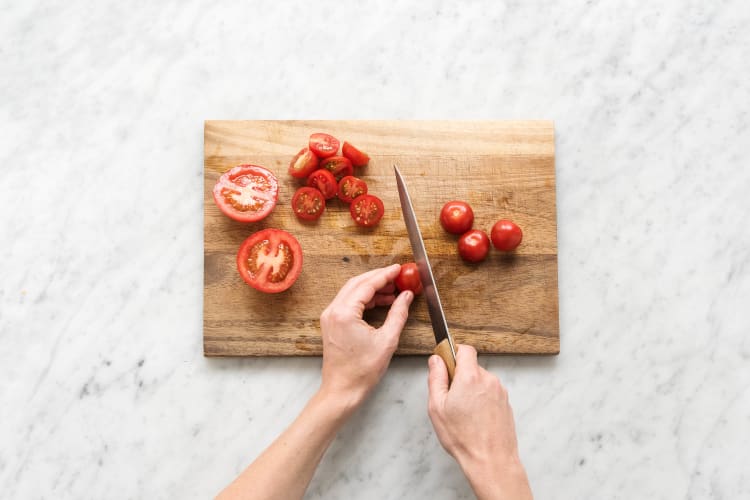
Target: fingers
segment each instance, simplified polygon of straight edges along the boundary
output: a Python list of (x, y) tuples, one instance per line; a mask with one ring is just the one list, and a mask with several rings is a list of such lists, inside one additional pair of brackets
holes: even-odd
[(474, 347), (464, 344), (456, 344), (456, 360), (455, 377), (459, 377), (460, 374), (471, 374), (478, 371), (477, 352)]
[(442, 402), (446, 396), (449, 388), (449, 380), (447, 368), (443, 360), (437, 355), (431, 355), (428, 361), (429, 371), (428, 379), (429, 399), (429, 403), (431, 410), (439, 408)]
[(379, 330), (392, 341), (398, 339), (408, 317), (408, 310), (414, 296), (413, 292), (409, 291), (404, 291), (399, 294), (394, 301), (383, 324)]
[(396, 288), (395, 289), (395, 284), (391, 282), (387, 284), (376, 293), (383, 294), (392, 294), (395, 292)]
[(374, 270), (353, 278), (351, 287), (347, 291), (345, 299), (349, 305), (366, 304), (373, 298), (376, 293), (394, 280), (400, 271), (400, 264), (395, 264), (390, 266)]
[(394, 301), (396, 297), (392, 294), (383, 294), (377, 293), (373, 298), (365, 307), (367, 309), (371, 309), (375, 307), (391, 305)]

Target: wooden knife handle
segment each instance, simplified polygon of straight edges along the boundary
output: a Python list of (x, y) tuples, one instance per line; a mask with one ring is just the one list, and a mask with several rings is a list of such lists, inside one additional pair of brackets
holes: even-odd
[(443, 360), (447, 368), (448, 372), (449, 380), (449, 384), (453, 380), (455, 369), (455, 360), (452, 353), (448, 339), (443, 339), (435, 348), (433, 353), (439, 355)]

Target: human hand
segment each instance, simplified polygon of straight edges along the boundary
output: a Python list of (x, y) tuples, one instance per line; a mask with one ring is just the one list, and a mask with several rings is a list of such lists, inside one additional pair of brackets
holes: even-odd
[(441, 444), (448, 453), (455, 458), (464, 471), (478, 498), (510, 498), (519, 499), (532, 498), (527, 478), (519, 457), (513, 415), (506, 390), (495, 376), (477, 364), (477, 351), (469, 345), (457, 345), (455, 376), (450, 386), (446, 366), (440, 357), (434, 355), (429, 358), (429, 415)]
[[(400, 335), (408, 316), (408, 309), (415, 295), (409, 291), (401, 292), (396, 298), (393, 281), (399, 273), (401, 265), (395, 264), (387, 267), (373, 270), (348, 280), (320, 317), (323, 345), (322, 390), (346, 399), (354, 405), (359, 404), (382, 377), (397, 346)], [(391, 305), (383, 326), (376, 329), (363, 320), (362, 315), (366, 308)]]

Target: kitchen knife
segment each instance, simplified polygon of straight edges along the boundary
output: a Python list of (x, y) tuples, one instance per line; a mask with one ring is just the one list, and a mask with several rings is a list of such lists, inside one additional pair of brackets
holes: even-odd
[(455, 346), (449, 331), (430, 264), (412, 204), (404, 180), (398, 168), (394, 163), (394, 169), (401, 206), (410, 242), (422, 285), (435, 338), (437, 344), (434, 353), (439, 355), (446, 364), (450, 380), (452, 381), (455, 368)]

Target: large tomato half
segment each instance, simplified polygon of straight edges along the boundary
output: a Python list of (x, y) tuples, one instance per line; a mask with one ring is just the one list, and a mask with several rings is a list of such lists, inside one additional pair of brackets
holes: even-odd
[(293, 285), (301, 272), (303, 259), (301, 246), (295, 237), (285, 231), (277, 229), (265, 229), (251, 235), (241, 244), (237, 256), (237, 265), (239, 273), (245, 282), (257, 290), (267, 293), (278, 293), (286, 290)]
[(253, 165), (239, 165), (222, 174), (213, 188), (213, 194), (216, 204), (223, 213), (234, 220), (242, 222), (254, 222), (263, 219), (272, 211), (276, 204), (278, 196), (278, 182), (275, 176), (268, 170), (262, 167)]

